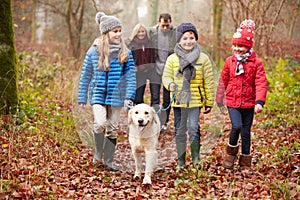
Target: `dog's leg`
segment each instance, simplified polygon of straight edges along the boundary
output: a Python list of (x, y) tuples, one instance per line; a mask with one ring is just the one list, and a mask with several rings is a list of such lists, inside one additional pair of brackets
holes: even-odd
[(139, 178), (141, 176), (142, 166), (142, 157), (141, 153), (137, 152), (133, 152), (132, 151), (135, 162), (135, 173), (134, 178)]
[(153, 172), (155, 167), (156, 167), (157, 159), (157, 152), (155, 151), (146, 151), (146, 164), (145, 175), (143, 180), (143, 184), (150, 184), (152, 183), (151, 178), (151, 176)]

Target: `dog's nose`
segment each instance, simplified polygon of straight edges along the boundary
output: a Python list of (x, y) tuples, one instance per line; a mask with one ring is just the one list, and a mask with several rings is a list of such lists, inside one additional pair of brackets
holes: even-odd
[(144, 119), (143, 121), (143, 119), (138, 119), (138, 123), (141, 124), (143, 124)]

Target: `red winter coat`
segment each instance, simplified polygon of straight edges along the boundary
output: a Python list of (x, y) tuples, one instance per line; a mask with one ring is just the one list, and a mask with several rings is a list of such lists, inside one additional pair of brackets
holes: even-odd
[(256, 57), (256, 53), (254, 52), (248, 59), (247, 63), (243, 63), (243, 66), (245, 73), (240, 75), (235, 75), (236, 68), (237, 64), (237, 59), (233, 56), (228, 57), (226, 60), (220, 76), (219, 82), (216, 95), (216, 101), (219, 106), (223, 104), (230, 107), (237, 108), (252, 108), (258, 103), (264, 105), (266, 100), (267, 86), (267, 82), (266, 75), (264, 69), (263, 64), (260, 59)]

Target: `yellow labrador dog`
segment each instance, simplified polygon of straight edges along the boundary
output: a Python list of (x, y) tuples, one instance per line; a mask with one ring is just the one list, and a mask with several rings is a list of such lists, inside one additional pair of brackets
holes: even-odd
[(131, 147), (132, 152), (135, 162), (135, 173), (134, 178), (138, 178), (141, 176), (142, 168), (142, 153), (145, 153), (145, 174), (142, 184), (151, 184), (151, 176), (156, 166), (157, 160), (157, 149), (158, 139), (160, 131), (160, 121), (154, 109), (146, 104), (137, 104), (133, 108), (129, 110), (128, 115), (129, 136), (129, 140)]

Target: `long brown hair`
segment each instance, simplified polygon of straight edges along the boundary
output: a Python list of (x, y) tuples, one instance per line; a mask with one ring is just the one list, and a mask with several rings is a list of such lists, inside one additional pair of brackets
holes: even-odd
[[(99, 36), (97, 39), (98, 39), (97, 45), (98, 53), (100, 54), (98, 62), (98, 67), (101, 68), (105, 69), (105, 71), (109, 71), (110, 63), (110, 50), (109, 37), (108, 32), (104, 34)], [(120, 64), (121, 65), (126, 62), (128, 61), (128, 50), (126, 45), (125, 43), (121, 38), (121, 48), (118, 55), (118, 60)]]

